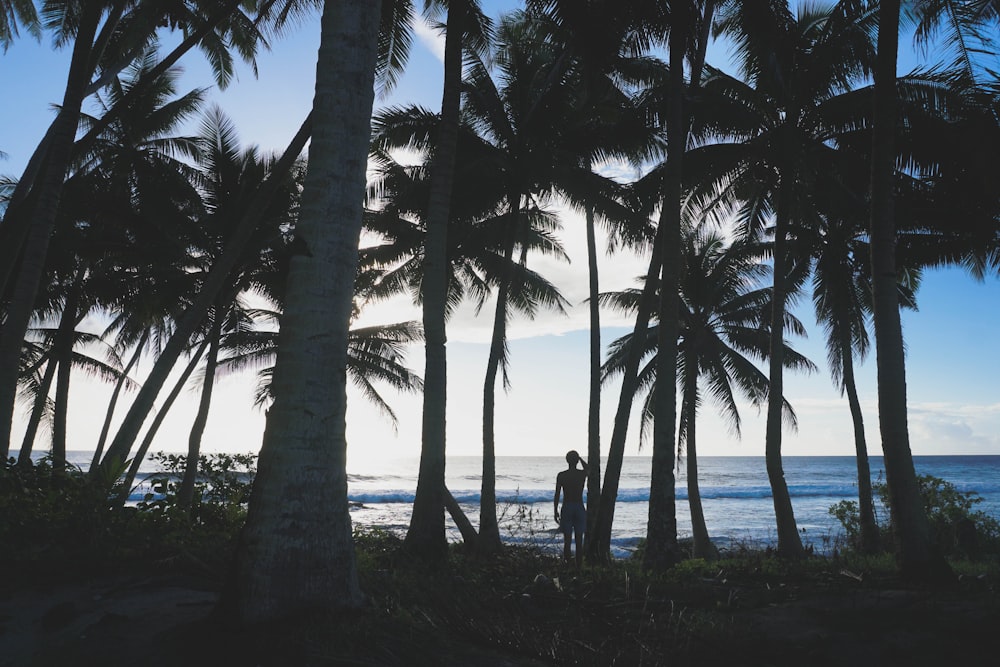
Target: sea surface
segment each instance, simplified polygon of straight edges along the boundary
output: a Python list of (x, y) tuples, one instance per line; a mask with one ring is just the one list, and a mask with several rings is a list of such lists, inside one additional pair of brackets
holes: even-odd
[[(771, 492), (763, 457), (699, 457), (698, 480), (707, 527), (714, 542), (721, 548), (775, 545), (777, 541)], [(563, 457), (498, 457), (496, 487), (502, 534), (510, 542), (529, 540), (562, 547), (553, 513), (554, 477), (567, 466)], [(829, 551), (842, 531), (839, 522), (829, 514), (829, 507), (843, 500), (857, 499), (857, 475), (855, 457), (841, 456), (785, 457), (782, 463), (802, 541), (821, 553)], [(349, 464), (349, 500), (362, 504), (351, 513), (357, 525), (378, 526), (403, 533), (408, 524), (416, 482), (417, 460), (387, 462), (377, 471), (354, 471)], [(1000, 519), (1000, 456), (918, 456), (913, 459), (918, 474), (930, 474), (955, 484), (960, 491), (975, 491), (983, 500), (975, 508)], [(614, 555), (627, 556), (645, 534), (648, 515), (650, 464), (649, 457), (625, 457), (620, 481), (612, 538)], [(447, 460), (446, 484), (474, 524), (478, 525), (481, 461), (480, 457), (452, 457)], [(679, 537), (690, 536), (691, 526), (684, 470), (677, 473), (677, 516)], [(871, 457), (870, 464), (873, 483), (885, 477), (882, 457)], [(449, 518), (450, 539), (460, 540), (457, 530)]]
[[(714, 542), (723, 549), (743, 545), (762, 547), (776, 544), (773, 503), (763, 457), (699, 457), (699, 484), (707, 526)], [(555, 476), (567, 465), (562, 457), (500, 457), (496, 459), (496, 486), (502, 537), (509, 542), (533, 542), (551, 549), (561, 548), (561, 537), (552, 513)], [(837, 501), (857, 499), (856, 459), (848, 456), (784, 457), (783, 466), (801, 538), (819, 552), (829, 552), (842, 529), (828, 511)], [(408, 525), (417, 481), (418, 459), (390, 460), (364, 466), (348, 464), (348, 493), (355, 525), (380, 528), (404, 534)], [(918, 474), (929, 474), (955, 484), (960, 491), (975, 491), (983, 500), (974, 507), (1000, 520), (1000, 456), (915, 456), (914, 463)], [(619, 488), (612, 539), (615, 556), (627, 556), (645, 534), (648, 513), (650, 461), (648, 457), (625, 457)], [(474, 525), (478, 525), (481, 476), (481, 458), (456, 456), (447, 458), (446, 484)], [(690, 536), (691, 527), (686, 488), (687, 481), (682, 466), (677, 475), (677, 513), (679, 537)], [(883, 457), (870, 457), (872, 481), (885, 480)], [(89, 452), (70, 452), (67, 458), (85, 468), (89, 463)], [(449, 540), (461, 540), (455, 524), (447, 517)], [(134, 501), (142, 497), (142, 486), (133, 491)], [(147, 462), (144, 473), (153, 471)]]

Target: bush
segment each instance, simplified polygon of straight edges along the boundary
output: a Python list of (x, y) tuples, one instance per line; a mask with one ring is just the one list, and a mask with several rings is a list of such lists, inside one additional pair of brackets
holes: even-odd
[[(1000, 521), (974, 508), (983, 499), (974, 491), (961, 491), (951, 482), (929, 475), (917, 475), (918, 485), (934, 543), (948, 557), (979, 557), (1000, 553)], [(839, 501), (829, 508), (829, 513), (837, 519), (843, 527), (849, 546), (857, 546), (860, 536), (860, 521), (857, 501)], [(883, 510), (880, 515), (888, 517), (889, 495), (888, 484), (879, 480), (873, 486)], [(883, 544), (891, 543), (891, 522), (882, 522), (879, 527), (883, 535)]]
[(119, 495), (113, 472), (110, 480), (93, 479), (74, 466), (59, 471), (46, 458), (31, 466), (18, 466), (11, 460), (0, 469), (0, 545), (0, 565), (12, 570), (49, 571), (56, 565), (63, 573), (111, 571), (130, 563), (172, 563), (186, 567), (195, 566), (199, 572), (221, 573), (226, 566), (236, 537), (246, 518), (246, 504), (255, 471), (254, 455), (211, 455), (200, 459), (199, 491), (191, 508), (180, 508), (175, 501), (185, 457), (159, 454), (152, 457), (164, 468), (150, 477), (151, 493), (134, 506), (120, 507), (116, 501)]

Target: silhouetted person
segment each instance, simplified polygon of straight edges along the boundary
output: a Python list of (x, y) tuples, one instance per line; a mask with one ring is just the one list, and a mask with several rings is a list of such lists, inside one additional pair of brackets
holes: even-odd
[[(557, 475), (554, 501), (555, 519), (559, 524), (564, 536), (564, 559), (569, 563), (571, 555), (571, 542), (575, 534), (575, 561), (578, 568), (581, 564), (583, 552), (582, 547), (587, 520), (586, 511), (583, 501), (583, 490), (587, 475), (587, 464), (574, 449), (565, 454), (568, 468)], [(559, 509), (560, 492), (563, 496), (562, 516)], [(583, 469), (576, 468), (578, 461)]]

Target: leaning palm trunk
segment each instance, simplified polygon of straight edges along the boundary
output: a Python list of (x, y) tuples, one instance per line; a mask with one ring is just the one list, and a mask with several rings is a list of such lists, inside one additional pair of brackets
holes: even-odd
[(900, 2), (896, 0), (883, 0), (879, 6), (879, 28), (875, 82), (870, 222), (872, 282), (880, 430), (899, 565), (904, 578), (927, 579), (948, 575), (950, 571), (942, 556), (932, 549), (928, 522), (921, 500), (908, 439), (904, 349), (899, 309), (895, 260), (895, 229), (893, 193), (895, 168), (896, 74)]
[[(84, 153), (92, 147), (97, 138), (108, 127), (184, 55), (197, 45), (237, 8), (242, 0), (227, 0), (221, 7), (198, 28), (193, 30), (134, 86), (128, 89), (122, 97), (95, 122), (74, 145), (78, 153)], [(15, 264), (31, 220), (20, 212), (21, 204), (33, 186), (56, 136), (63, 140), (65, 135), (57, 132), (59, 122), (58, 118), (50, 126), (34, 151), (11, 197), (8, 207), (8, 216), (0, 230), (0, 294), (9, 279), (11, 270)], [(131, 60), (122, 58), (117, 67), (110, 67), (102, 71), (100, 81), (89, 82), (83, 94), (88, 96), (117, 76)], [(105, 34), (109, 34), (107, 27), (117, 21), (125, 7), (125, 3), (117, 3), (112, 16), (106, 21)], [(18, 215), (10, 215), (17, 210)]]
[[(518, 214), (515, 207), (511, 214), (503, 264), (505, 273), (497, 290), (497, 299), (490, 350), (484, 385), (483, 418), (483, 453), (480, 510), (480, 525), (477, 549), (478, 553), (487, 554), (498, 551), (502, 547), (497, 519), (496, 496), (495, 421), (495, 398), (497, 374), (504, 352), (506, 337), (507, 299), (511, 285), (510, 274), (518, 220)], [(517, 199), (511, 198), (512, 207), (516, 205)]]
[(653, 449), (647, 529), (647, 545), (642, 566), (648, 569), (661, 569), (673, 565), (679, 558), (677, 541), (676, 494), (674, 471), (676, 444), (675, 438), (677, 421), (676, 386), (680, 298), (682, 164), (686, 140), (682, 101), (684, 93), (684, 64), (687, 42), (684, 11), (673, 13), (669, 48), (670, 72), (667, 124), (668, 158), (662, 203), (663, 210), (662, 223), (665, 227), (663, 238), (659, 309), (658, 350), (656, 359), (657, 381), (654, 397)]
[(177, 496), (178, 507), (189, 508), (193, 504), (195, 485), (199, 467), (200, 448), (210, 409), (216, 371), (218, 363), (223, 315), (217, 304), (209, 337), (209, 345), (206, 357), (205, 375), (198, 409), (190, 433), (184, 472)]
[(346, 451), (346, 373), (348, 338), (361, 229), (381, 3), (346, 0), (327, 0), (323, 13), (314, 103), (315, 123), (296, 234), (304, 250), (291, 259), (273, 381), (274, 402), (269, 411), (246, 523), (238, 542), (236, 560), (221, 602), (223, 609), (241, 623), (253, 624), (313, 611), (339, 611), (361, 607), (365, 601), (359, 586), (347, 494)]
[(798, 558), (805, 554), (797, 528), (788, 488), (784, 476), (781, 451), (782, 436), (783, 384), (784, 348), (783, 339), (787, 282), (787, 232), (791, 191), (790, 176), (785, 169), (779, 184), (778, 205), (775, 220), (775, 234), (773, 252), (773, 285), (769, 348), (768, 354), (769, 368), (765, 455), (767, 472), (771, 489), (776, 522), (778, 542), (778, 553), (788, 558)]
[[(80, 18), (63, 102), (56, 120), (58, 127), (53, 130), (51, 146), (32, 197), (36, 203), (26, 235), (18, 272), (12, 287), (0, 338), (0, 458), (8, 457), (22, 343), (27, 329), (43, 274), (51, 233), (55, 223), (61, 189), (68, 167), (73, 139), (76, 132), (85, 89), (92, 71), (92, 44), (102, 12), (101, 3), (85, 3)], [(0, 294), (7, 293), (6, 286), (0, 286)]]
[(148, 328), (142, 333), (130, 358), (116, 382), (110, 398), (103, 425), (92, 459), (90, 469), (94, 470), (99, 466), (109, 432), (115, 409), (122, 389), (127, 382), (129, 374), (141, 357), (149, 334)]
[[(122, 507), (127, 500), (128, 496), (148, 451), (159, 429), (191, 375), (200, 362), (209, 342), (206, 337), (194, 353), (170, 392), (157, 412), (137, 450), (120, 485), (119, 494), (117, 498), (117, 506)], [(92, 469), (91, 474), (96, 474), (96, 470)], [(117, 470), (108, 468), (106, 470)]]
[(879, 547), (879, 532), (875, 518), (870, 469), (864, 426), (863, 416), (855, 382), (852, 351), (850, 341), (845, 337), (841, 342), (843, 385), (847, 395), (852, 418), (855, 440), (858, 487), (861, 549), (864, 553), (873, 554), (877, 552)]
[(243, 252), (266, 211), (268, 202), (279, 186), (282, 179), (300, 154), (311, 134), (313, 116), (311, 112), (281, 157), (250, 200), (239, 224), (228, 241), (222, 254), (212, 267), (195, 298), (178, 322), (173, 334), (161, 352), (128, 411), (100, 466), (91, 468), (91, 475), (97, 477), (101, 471), (114, 470), (126, 460), (142, 426), (171, 371), (185, 349), (188, 340), (205, 318), (209, 308), (227, 283)]
[(453, 184), (460, 111), (462, 64), (462, 21), (464, 13), (461, 1), (449, 3), (445, 50), (444, 84), (438, 146), (431, 167), (431, 178), (424, 257), (422, 292), (423, 298), (423, 324), (425, 340), (425, 363), (420, 467), (412, 514), (405, 541), (408, 550), (426, 560), (439, 561), (445, 558), (447, 550), (443, 507), (447, 498), (441, 498), (445, 483), (446, 455), (447, 375), (446, 327), (448, 280), (447, 233)]
[(53, 381), (58, 364), (51, 357), (46, 363), (46, 367), (37, 391), (18, 457), (18, 466), (28, 466), (32, 464), (31, 456), (38, 429), (48, 402), (48, 393)]
[(697, 398), (698, 373), (697, 368), (697, 349), (695, 341), (690, 341), (687, 364), (688, 373), (685, 379), (685, 389), (682, 404), (685, 411), (685, 419), (686, 429), (685, 436), (687, 488), (692, 526), (693, 549), (692, 554), (693, 558), (714, 559), (717, 555), (717, 551), (709, 536), (703, 510), (699, 488), (696, 440)]

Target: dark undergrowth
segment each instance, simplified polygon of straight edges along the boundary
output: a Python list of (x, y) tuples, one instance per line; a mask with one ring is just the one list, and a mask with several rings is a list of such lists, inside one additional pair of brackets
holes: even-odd
[[(356, 532), (357, 565), (367, 603), (363, 608), (335, 614), (324, 613), (248, 628), (234, 629), (208, 610), (177, 610), (171, 622), (153, 628), (142, 618), (102, 618), (61, 664), (132, 664), (137, 651), (146, 665), (324, 666), (329, 665), (441, 666), (564, 665), (937, 665), (954, 663), (956, 656), (1000, 654), (999, 559), (995, 553), (950, 561), (956, 578), (947, 584), (928, 587), (902, 582), (891, 555), (862, 556), (844, 547), (833, 556), (787, 561), (768, 551), (736, 548), (711, 562), (687, 558), (666, 572), (646, 573), (635, 559), (575, 568), (539, 548), (510, 546), (491, 558), (476, 558), (453, 544), (446, 563), (430, 569), (407, 558), (399, 538), (382, 530)], [(123, 575), (150, 582), (150, 595), (166, 584), (220, 591), (224, 583), (243, 516), (239, 493), (182, 511), (172, 505), (168, 483), (163, 499), (125, 510), (106, 511), (79, 476), (54, 475), (43, 467), (0, 477), (0, 566), (5, 574), (1, 593), (44, 583), (50, 587)]]

